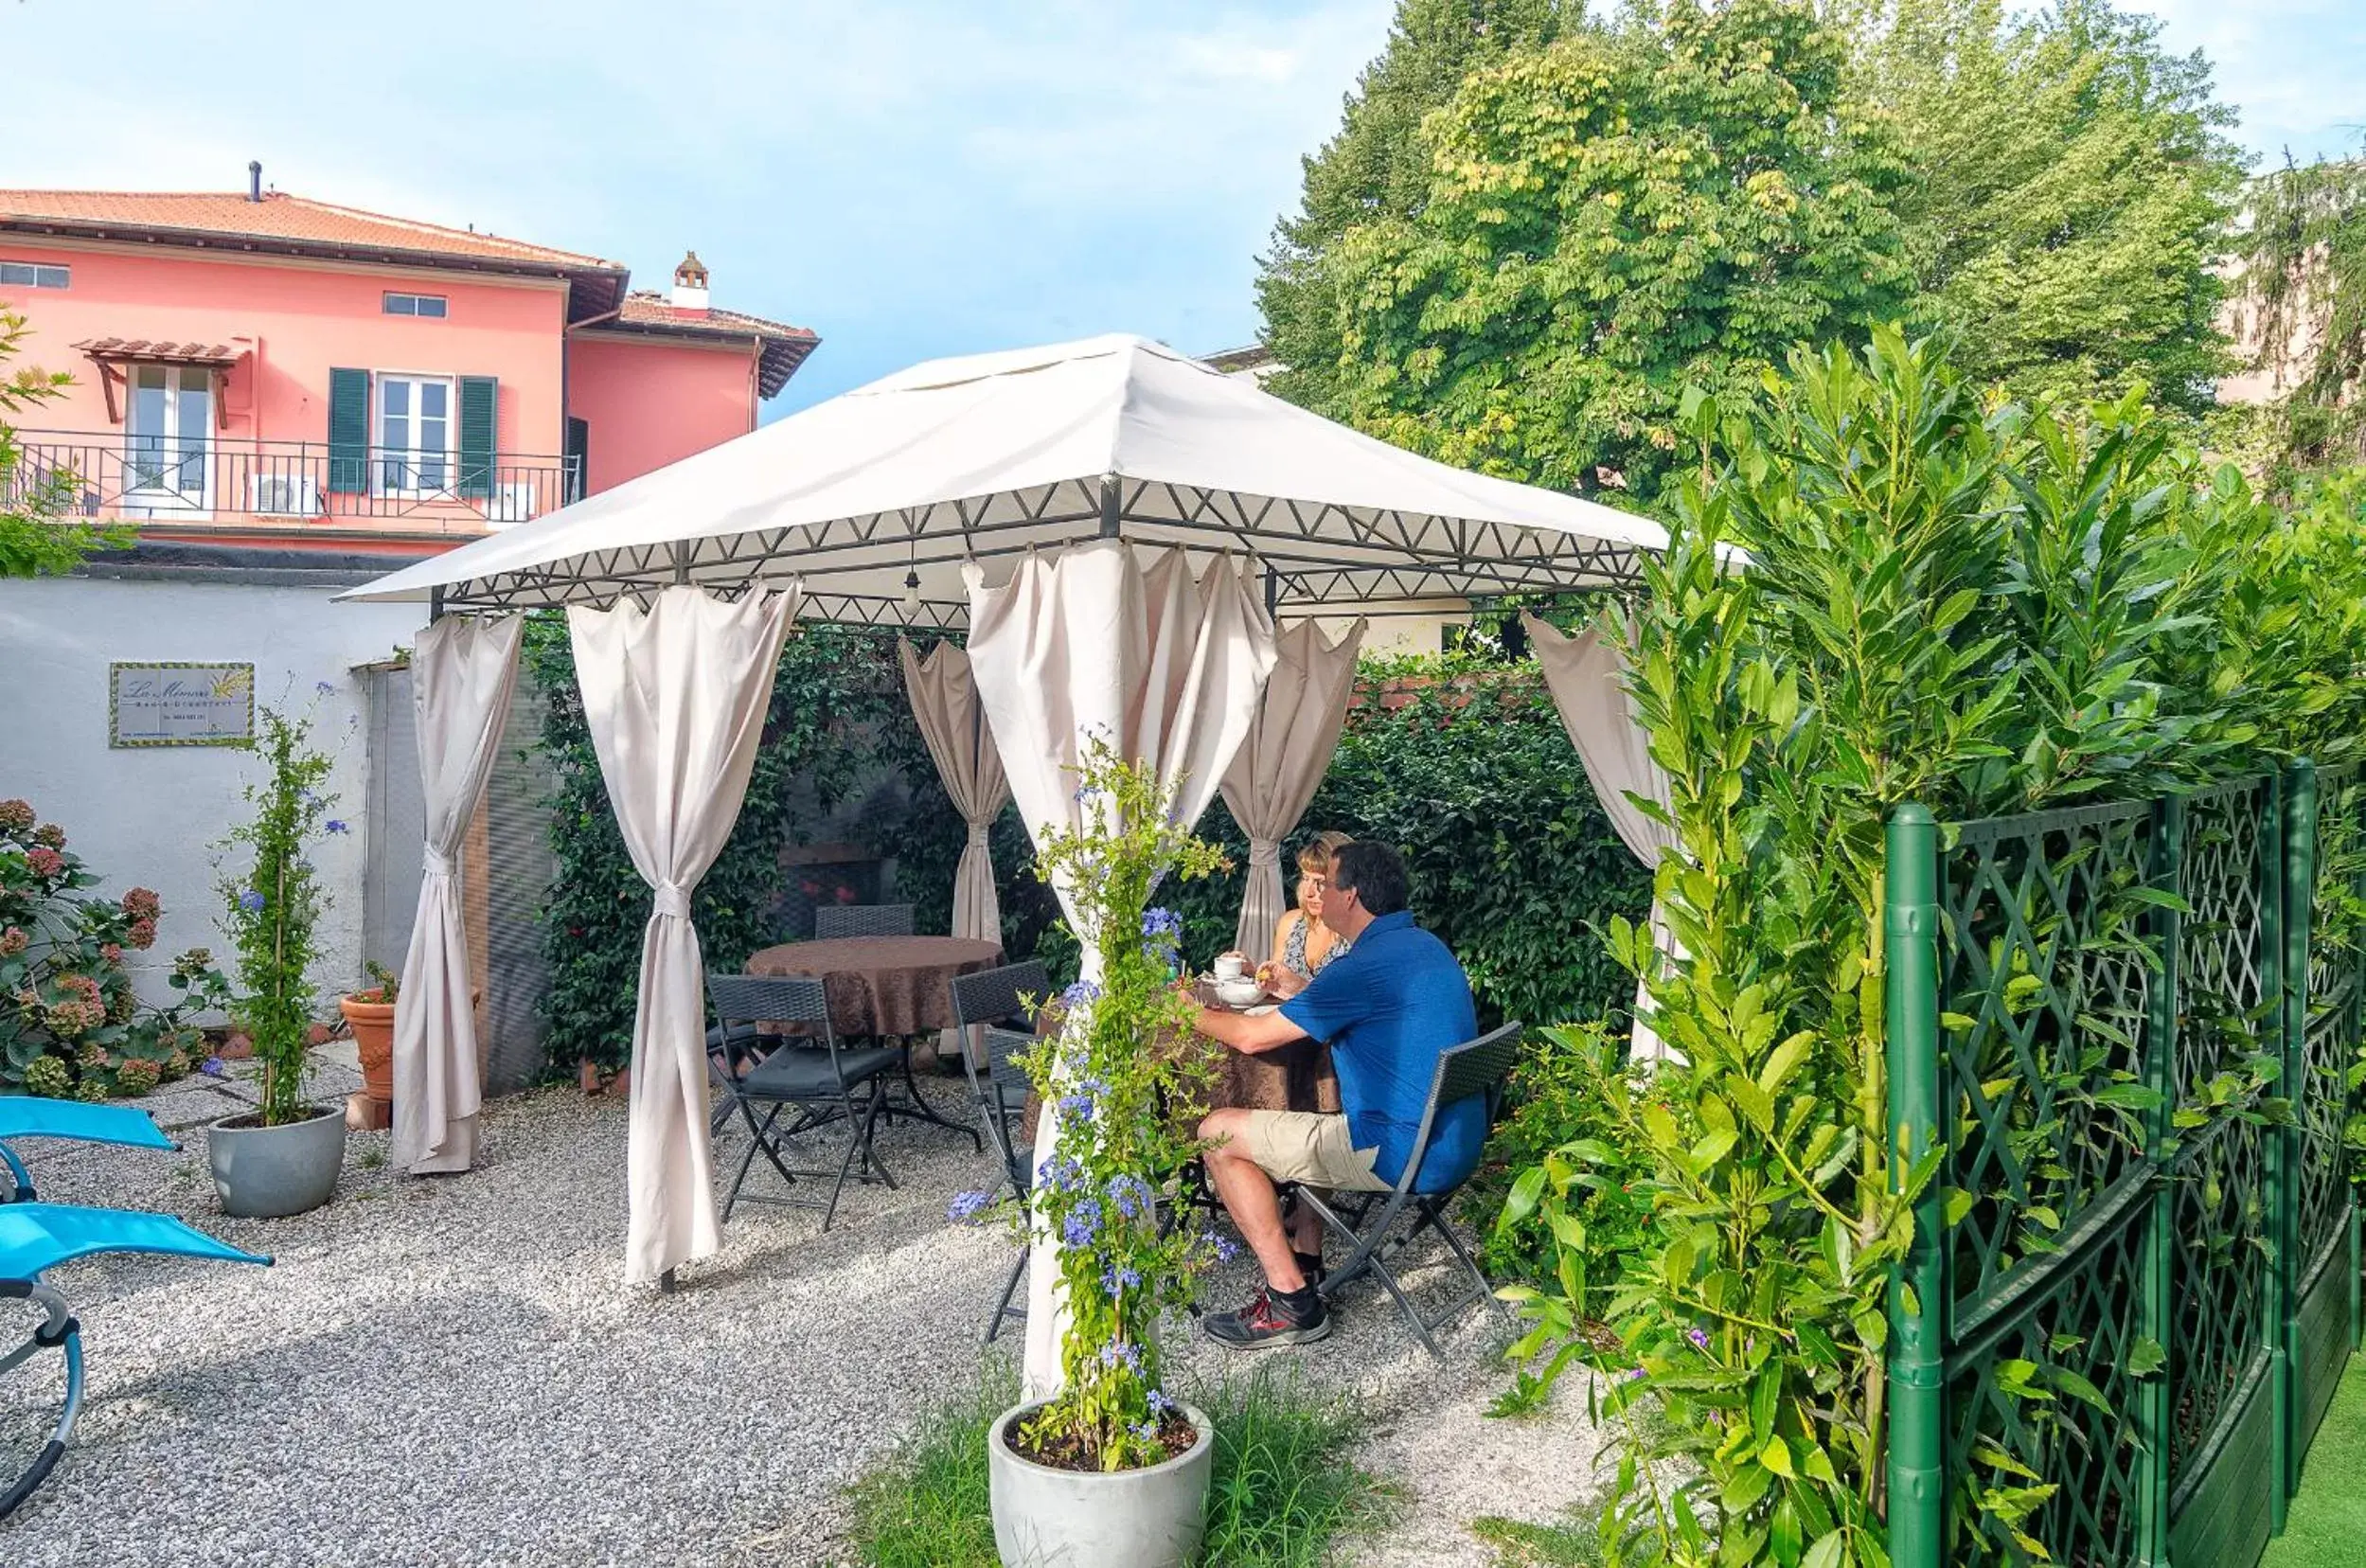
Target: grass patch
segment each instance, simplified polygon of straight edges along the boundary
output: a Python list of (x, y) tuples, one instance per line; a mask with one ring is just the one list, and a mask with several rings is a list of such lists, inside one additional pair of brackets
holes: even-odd
[(2286, 1533), (2268, 1544), (2260, 1568), (2355, 1568), (2366, 1559), (2366, 1358), (2353, 1359), (2318, 1432), (2303, 1468), (2299, 1491), (2291, 1506)]
[(1598, 1568), (1602, 1560), (1597, 1530), (1591, 1524), (1541, 1524), (1485, 1515), (1471, 1523), (1472, 1533), (1497, 1549), (1497, 1568)]
[[(1362, 1425), (1356, 1410), (1343, 1399), (1310, 1391), (1294, 1376), (1271, 1370), (1184, 1392), (1190, 1402), (1208, 1412), (1218, 1428), (1205, 1539), (1199, 1559), (1200, 1568), (1319, 1568), (1343, 1537), (1384, 1521), (1394, 1501), (1388, 1488), (1354, 1464), (1349, 1452)], [(912, 1437), (850, 1488), (853, 1544), (866, 1568), (998, 1568), (990, 1515), (986, 1441), (994, 1419), (1018, 1399), (1016, 1375), (1007, 1363), (989, 1360), (978, 1381), (923, 1417)]]
[(989, 1509), (989, 1487), (986, 1437), (997, 1417), (1018, 1399), (1019, 1379), (1009, 1362), (989, 1358), (975, 1383), (924, 1417), (915, 1432), (883, 1464), (863, 1475), (849, 1490), (854, 1541), (867, 1568), (997, 1568), (998, 1560)]

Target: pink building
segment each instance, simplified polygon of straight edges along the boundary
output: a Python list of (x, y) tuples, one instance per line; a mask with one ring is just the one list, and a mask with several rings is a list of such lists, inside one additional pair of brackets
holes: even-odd
[(812, 332), (710, 306), (705, 267), (686, 256), (667, 294), (632, 291), (627, 268), (591, 256), (374, 214), (262, 189), (258, 166), (246, 194), (0, 190), (0, 301), (28, 320), (32, 333), (17, 365), (74, 375), (67, 397), (23, 417), (18, 482), (70, 472), (83, 515), (138, 522), (144, 541), (414, 555), (528, 519), (754, 429), (760, 401), (777, 393), (819, 341)]

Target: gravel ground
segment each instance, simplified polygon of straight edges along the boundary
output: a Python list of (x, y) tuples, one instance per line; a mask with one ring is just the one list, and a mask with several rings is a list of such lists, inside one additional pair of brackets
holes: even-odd
[[(100, 1258), (54, 1272), (83, 1322), (90, 1389), (74, 1445), (44, 1489), (0, 1530), (0, 1560), (22, 1565), (632, 1564), (843, 1563), (839, 1490), (977, 1363), (977, 1330), (1009, 1254), (999, 1237), (945, 1223), (946, 1199), (989, 1179), (990, 1163), (941, 1130), (897, 1126), (880, 1145), (902, 1189), (851, 1188), (829, 1235), (808, 1211), (743, 1206), (727, 1228), (721, 1256), (686, 1268), (674, 1296), (621, 1283), (626, 1106), (562, 1088), (489, 1105), (479, 1169), (461, 1178), (399, 1180), (384, 1167), (385, 1134), (352, 1133), (338, 1199), (313, 1215), (269, 1222), (222, 1218), (205, 1176), (203, 1122), (230, 1113), (244, 1085), (196, 1080), (148, 1102), (189, 1147), (180, 1155), (34, 1146), (29, 1163), (46, 1199), (176, 1212), (231, 1242), (276, 1256), (272, 1270), (162, 1259)], [(1355, 1294), (1330, 1342), (1292, 1356), (1313, 1385), (1353, 1393), (1382, 1413), (1361, 1455), (1403, 1498), (1391, 1524), (1346, 1554), (1372, 1568), (1490, 1563), (1465, 1525), (1481, 1512), (1550, 1520), (1599, 1488), (1593, 1434), (1573, 1391), (1557, 1415), (1513, 1423), (1483, 1419), (1501, 1334), (1472, 1314), (1449, 1337), (1443, 1368), (1419, 1350), (1381, 1296)], [(0, 1399), (0, 1440), (11, 1470), (43, 1440), (62, 1381), (46, 1356), (39, 1376), (20, 1368)], [(1179, 1327), (1184, 1379), (1240, 1370), (1242, 1361)], [(1238, 1264), (1213, 1290), (1228, 1305), (1252, 1286)], [(352, 1088), (342, 1066), (329, 1068), (323, 1094)], [(719, 1156), (727, 1176), (744, 1145), (728, 1138)]]

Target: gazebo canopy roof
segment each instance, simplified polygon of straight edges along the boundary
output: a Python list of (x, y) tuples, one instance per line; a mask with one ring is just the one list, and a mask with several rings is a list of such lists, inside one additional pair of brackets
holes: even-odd
[[(1664, 547), (1664, 532), (1648, 519), (1579, 498), (1454, 469), (1354, 432), (1153, 342), (1116, 334), (1058, 345), (926, 362), (577, 504), (348, 591), (345, 599), (424, 598), (437, 589), (450, 609), (596, 604), (685, 579), (720, 593), (801, 578), (809, 617), (953, 626), (967, 616), (961, 564), (976, 560), (999, 581), (1017, 553), (1113, 535), (1147, 546), (1181, 545), (1197, 556), (1250, 554), (1264, 567), (1277, 606), (1304, 611), (1615, 586), (1634, 580), (1637, 553)], [(905, 604), (909, 576), (919, 579), (919, 609)]]

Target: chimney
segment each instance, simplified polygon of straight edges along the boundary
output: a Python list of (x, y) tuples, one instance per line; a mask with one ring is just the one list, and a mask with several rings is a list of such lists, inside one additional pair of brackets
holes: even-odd
[(263, 199), (262, 175), (262, 166), (259, 160), (253, 160), (249, 166), (250, 183), (248, 200), (252, 203), (260, 203)]
[(693, 250), (689, 251), (675, 271), (669, 303), (675, 310), (704, 313), (709, 308), (709, 274)]

